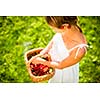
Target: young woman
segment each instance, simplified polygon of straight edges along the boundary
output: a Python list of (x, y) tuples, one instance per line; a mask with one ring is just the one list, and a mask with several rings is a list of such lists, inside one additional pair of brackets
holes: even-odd
[[(55, 32), (56, 33), (52, 39), (49, 43), (45, 48), (45, 49), (41, 51), (39, 55), (34, 57), (29, 60), (31, 61), (27, 62), (30, 64), (32, 60), (35, 63), (41, 63), (50, 66), (54, 67), (56, 70), (56, 72), (54, 76), (48, 81), (51, 83), (77, 83), (79, 80), (79, 62), (84, 56), (86, 52), (87, 43), (85, 38), (80, 27), (77, 24), (78, 20), (76, 16), (49, 16), (45, 17), (47, 22), (49, 25)], [(39, 56), (45, 54), (50, 54), (52, 61), (46, 61), (40, 58)]]

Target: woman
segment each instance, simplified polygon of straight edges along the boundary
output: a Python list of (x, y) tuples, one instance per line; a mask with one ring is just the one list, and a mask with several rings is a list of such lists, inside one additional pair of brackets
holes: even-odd
[[(49, 16), (45, 17), (47, 22), (49, 25), (56, 33), (52, 39), (49, 43), (45, 48), (45, 49), (41, 51), (39, 55), (36, 56), (31, 58), (28, 63), (29, 65), (31, 62), (35, 63), (39, 63), (44, 64), (50, 66), (51, 66), (56, 69), (56, 72), (54, 76), (48, 81), (51, 83), (77, 83), (79, 80), (79, 62), (84, 56), (86, 52), (87, 43), (85, 38), (80, 27), (77, 24), (78, 19), (77, 18), (76, 16)], [(40, 58), (39, 56), (42, 55), (46, 55), (44, 54), (49, 54), (51, 57), (52, 61), (46, 61)]]

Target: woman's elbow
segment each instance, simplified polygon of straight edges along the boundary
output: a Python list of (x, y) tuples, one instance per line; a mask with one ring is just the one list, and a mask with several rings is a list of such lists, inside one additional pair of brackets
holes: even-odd
[(57, 69), (62, 70), (67, 67), (59, 64), (57, 67)]
[(63, 68), (60, 64), (60, 63), (55, 62), (51, 62), (51, 66), (56, 69), (63, 69)]

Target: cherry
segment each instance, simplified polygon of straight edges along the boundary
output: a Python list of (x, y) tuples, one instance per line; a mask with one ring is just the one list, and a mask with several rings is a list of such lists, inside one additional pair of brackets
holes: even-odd
[(48, 66), (44, 66), (43, 71), (43, 72), (47, 72), (49, 68)]
[(45, 74), (44, 72), (39, 72), (38, 75), (41, 76)]
[(39, 64), (32, 64), (31, 62), (30, 66), (32, 74), (36, 76), (43, 76), (41, 75), (49, 74), (53, 71), (52, 68), (48, 67), (47, 65)]
[(36, 72), (32, 72), (33, 75), (37, 76), (37, 73)]
[(36, 65), (32, 64), (31, 63), (30, 68), (34, 68), (35, 66)]
[(39, 66), (35, 66), (34, 69), (36, 71), (40, 69), (40, 67)]
[(44, 68), (44, 65), (42, 64), (39, 66), (41, 70)]

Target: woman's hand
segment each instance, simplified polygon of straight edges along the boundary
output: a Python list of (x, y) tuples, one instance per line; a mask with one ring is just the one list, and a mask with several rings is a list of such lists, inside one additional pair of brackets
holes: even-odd
[(29, 65), (32, 61), (33, 64), (40, 64), (38, 63), (44, 64), (46, 60), (43, 59), (39, 57), (32, 57), (29, 61)]
[(56, 62), (48, 61), (39, 57), (36, 58), (32, 57), (28, 62), (29, 65), (32, 61), (33, 64), (40, 64), (38, 63), (45, 65), (55, 68), (57, 68), (58, 65), (60, 65)]

